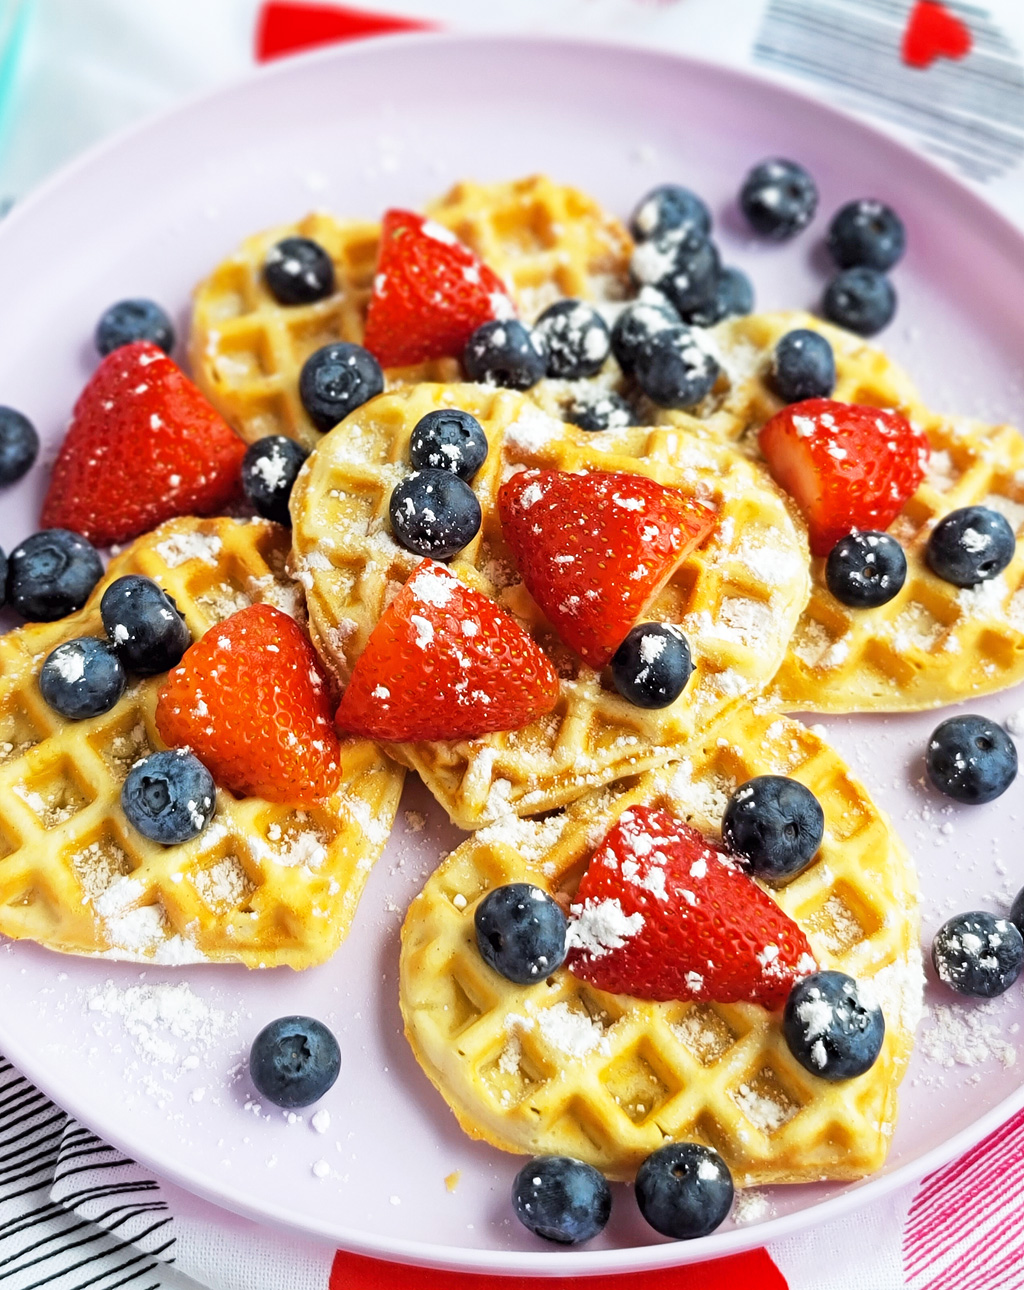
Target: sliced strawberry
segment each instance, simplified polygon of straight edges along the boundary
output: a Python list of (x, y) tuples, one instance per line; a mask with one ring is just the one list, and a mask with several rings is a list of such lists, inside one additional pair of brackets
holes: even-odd
[(793, 497), (807, 519), (812, 553), (826, 556), (836, 542), (855, 530), (886, 530), (920, 484), (929, 455), (928, 439), (899, 413), (824, 399), (811, 399), (782, 408), (760, 431), (759, 444), (775, 480)]
[(514, 474), (499, 490), (499, 508), (503, 531), (525, 585), (566, 644), (575, 649), (592, 668), (604, 666), (678, 564), (711, 533), (716, 523), (715, 513), (707, 507), (644, 476), (618, 472), (575, 473), (529, 470)]
[(217, 513), (239, 493), (241, 462), (247, 446), (174, 363), (151, 342), (138, 342), (114, 350), (102, 361), (76, 403), (70, 425), (55, 464), (42, 513), (42, 526), (75, 530), (99, 546), (126, 541), (175, 516)]
[(574, 975), (603, 990), (651, 1000), (699, 1000), (722, 1003), (747, 1001), (775, 1010), (783, 1004), (793, 983), (817, 968), (805, 934), (765, 892), (694, 829), (661, 809), (639, 806), (625, 811), (590, 861), (571, 909), (567, 966)]
[(388, 210), (383, 219), (378, 265), (366, 318), (364, 344), (384, 367), (404, 366), (446, 356), (460, 357), (471, 334), (479, 325), (496, 318), (514, 316), (515, 310), (499, 277), (445, 227), (418, 214), (402, 210)]
[(443, 565), (424, 559), (381, 616), (353, 670), (336, 716), (339, 730), (385, 741), (446, 740), (477, 737), (488, 733), (519, 728), (554, 708), (559, 692), (558, 678), (547, 658), (515, 620), (484, 595), (465, 586)]
[(233, 614), (190, 646), (159, 692), (156, 714), (157, 729), (169, 747), (190, 748), (208, 768), (218, 785), (240, 795), (261, 797), (271, 801), (309, 805), (334, 792), (340, 778), (339, 743), (333, 725), (329, 690), (313, 647), (293, 618), (273, 607), (258, 603)]

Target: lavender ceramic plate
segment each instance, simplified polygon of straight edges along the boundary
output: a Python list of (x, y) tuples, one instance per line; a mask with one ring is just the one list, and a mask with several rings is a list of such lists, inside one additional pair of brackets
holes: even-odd
[[(419, 204), (460, 177), (499, 178), (544, 171), (586, 189), (622, 215), (653, 183), (685, 181), (711, 201), (726, 258), (750, 271), (763, 307), (813, 306), (822, 292), (821, 235), (826, 215), (850, 197), (869, 195), (892, 201), (910, 226), (910, 253), (895, 274), (902, 306), (883, 342), (909, 369), (934, 406), (991, 419), (1019, 414), (1024, 374), (1024, 238), (953, 180), (870, 129), (765, 82), (673, 57), (598, 45), (431, 36), (390, 38), (285, 63), (146, 125), (86, 158), (43, 188), (0, 226), (0, 400), (25, 410), (53, 450), (94, 360), (89, 337), (103, 307), (124, 295), (150, 295), (175, 310), (185, 333), (190, 288), (246, 234), (321, 205), (343, 215), (375, 217), (389, 204)], [(767, 1194), (771, 1219), (680, 1246), (653, 1237), (622, 1187), (608, 1231), (583, 1252), (542, 1247), (511, 1216), (507, 1190), (520, 1161), (469, 1141), (415, 1065), (402, 1037), (396, 998), (398, 935), (404, 906), (456, 835), (418, 785), (409, 785), (398, 830), (368, 885), (352, 936), (329, 965), (305, 974), (193, 968), (179, 971), (61, 958), (22, 943), (0, 946), (0, 1048), (61, 1105), (158, 1173), (228, 1208), (364, 1252), (443, 1266), (527, 1274), (623, 1271), (715, 1257), (830, 1217), (906, 1182), (975, 1140), (1024, 1102), (1015, 1058), (1024, 1053), (1020, 986), (992, 1006), (957, 1005), (928, 1019), (902, 1097), (902, 1113), (887, 1170), (861, 1185), (778, 1188)], [(1005, 908), (1024, 875), (1018, 860), (1020, 784), (991, 806), (953, 809), (920, 787), (921, 752), (934, 716), (827, 721), (834, 740), (890, 813), (919, 862), (928, 933), (955, 909)], [(285, 1011), (317, 1014), (335, 1028), (344, 1054), (343, 1076), (324, 1102), (330, 1125), (254, 1111), (240, 1064), (257, 1029)], [(731, 199), (746, 168), (768, 155), (796, 156), (817, 176), (824, 212), (808, 234), (782, 249), (750, 240), (732, 214)], [(39, 468), (0, 499), (0, 544), (7, 549), (35, 527), (45, 477)], [(146, 1023), (138, 990), (185, 981), (156, 1022)], [(975, 706), (1004, 721), (1024, 705), (1020, 690)]]

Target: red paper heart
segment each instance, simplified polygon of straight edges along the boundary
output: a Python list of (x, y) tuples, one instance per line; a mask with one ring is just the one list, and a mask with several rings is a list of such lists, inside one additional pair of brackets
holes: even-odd
[(972, 42), (970, 30), (960, 19), (936, 0), (918, 0), (911, 12), (903, 38), (901, 54), (904, 62), (912, 67), (927, 68), (939, 57), (961, 59), (971, 50)]

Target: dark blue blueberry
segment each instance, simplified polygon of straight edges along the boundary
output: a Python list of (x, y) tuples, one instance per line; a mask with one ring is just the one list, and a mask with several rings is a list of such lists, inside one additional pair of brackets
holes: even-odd
[(637, 242), (658, 238), (670, 232), (687, 233), (693, 231), (706, 238), (710, 232), (712, 221), (710, 211), (702, 199), (690, 190), (674, 184), (663, 184), (650, 191), (635, 208), (630, 220), (630, 231)]
[(8, 599), (12, 607), (26, 618), (35, 621), (54, 621), (82, 607), (103, 573), (102, 564), (94, 547), (78, 534), (62, 529), (48, 529), (32, 535), (12, 551), (9, 558)]
[(214, 781), (209, 771), (195, 755), (186, 750), (167, 750), (154, 753), (132, 767), (122, 787), (121, 805), (128, 822), (144, 836), (163, 845), (179, 844), (198, 836), (208, 825), (216, 810), (216, 793)]
[(125, 575), (111, 583), (104, 592), (100, 602), (101, 616), (106, 633), (126, 669), (141, 676), (156, 675), (177, 665), (192, 641), (191, 633), (173, 598), (151, 579), (141, 575)]
[(755, 166), (744, 179), (739, 198), (740, 208), (750, 224), (761, 235), (777, 241), (787, 240), (809, 224), (817, 208), (818, 195), (815, 183), (806, 169), (797, 163), (782, 159), (769, 159)]
[(415, 426), (410, 441), (410, 459), (414, 469), (438, 469), (450, 471), (464, 480), (471, 480), (482, 465), (488, 455), (488, 444), (485, 433), (476, 418), (464, 410), (446, 408), (428, 412)]
[(1015, 898), (1011, 907), (1009, 918), (1021, 933), (1024, 937), (1024, 889), (1021, 889)]
[(683, 321), (692, 326), (710, 327), (730, 316), (742, 316), (750, 313), (754, 303), (754, 293), (751, 281), (742, 271), (734, 267), (724, 267), (720, 270), (713, 298), (703, 306), (687, 310), (683, 316)]
[(382, 370), (375, 357), (363, 347), (349, 342), (337, 342), (318, 349), (307, 359), (300, 372), (299, 391), (304, 408), (318, 430), (326, 432), (360, 406), (383, 391), (384, 381)]
[(411, 473), (393, 489), (389, 503), (389, 516), (393, 535), (398, 543), (409, 551), (438, 560), (447, 560), (460, 551), (475, 537), (480, 527), (482, 515), (479, 500), (466, 482), (448, 470), (425, 469)]
[(169, 354), (174, 346), (175, 336), (173, 325), (166, 311), (154, 301), (139, 298), (119, 301), (107, 309), (98, 322), (94, 337), (97, 350), (104, 356), (125, 345), (139, 341), (149, 341)]
[(666, 408), (688, 409), (700, 402), (713, 388), (719, 374), (718, 363), (697, 341), (688, 329), (679, 327), (656, 333), (648, 344), (638, 355), (634, 365), (634, 376), (641, 390), (658, 406)]
[(590, 305), (580, 300), (566, 299), (557, 302), (544, 311), (535, 322), (535, 329), (548, 349), (547, 375), (557, 379), (576, 380), (596, 375), (610, 353), (610, 336), (608, 327), (601, 315)]
[(535, 1158), (521, 1169), (513, 1182), (512, 1199), (517, 1217), (531, 1231), (547, 1240), (562, 1244), (578, 1244), (591, 1239), (602, 1231), (609, 1219), (612, 1201), (610, 1188), (604, 1176), (593, 1167), (579, 1160), (561, 1156)]
[(611, 338), (612, 350), (623, 371), (632, 372), (639, 354), (649, 346), (654, 336), (662, 332), (680, 327), (681, 320), (677, 310), (659, 293), (650, 288), (644, 288), (638, 299), (625, 307), (619, 314), (612, 329)]
[(0, 406), (0, 485), (11, 484), (23, 477), (35, 462), (39, 449), (39, 438), (34, 426), (23, 414), (8, 406)]
[(989, 998), (1001, 995), (1015, 983), (1024, 967), (1024, 939), (1015, 923), (982, 911), (974, 911), (955, 916), (946, 922), (935, 935), (932, 945), (932, 961), (939, 979), (959, 994)]
[(564, 912), (548, 893), (528, 883), (513, 883), (493, 889), (479, 904), (475, 913), (475, 928), (478, 947), (483, 960), (503, 977), (519, 984), (533, 984), (542, 981), (557, 969), (565, 959), (567, 923)]
[(729, 1213), (734, 1197), (734, 1186), (728, 1166), (714, 1149), (697, 1143), (681, 1142), (663, 1146), (647, 1157), (640, 1166), (635, 1182), (635, 1195), (640, 1210), (647, 1223), (661, 1234), (676, 1239), (691, 1239), (705, 1236), (719, 1227)]
[(788, 404), (814, 398), (830, 398), (836, 386), (836, 369), (833, 351), (830, 342), (819, 333), (808, 329), (795, 329), (782, 336), (775, 347), (771, 365), (770, 380), (775, 393)]
[(309, 304), (323, 299), (332, 294), (335, 286), (334, 266), (330, 257), (321, 245), (311, 239), (300, 237), (288, 237), (270, 247), (264, 262), (263, 275), (266, 286), (278, 303), (285, 305)]
[(891, 268), (904, 254), (906, 243), (905, 227), (899, 216), (887, 205), (872, 199), (858, 199), (845, 204), (834, 216), (829, 228), (827, 243), (832, 258), (840, 268), (865, 267), (884, 272)]
[(1017, 776), (1018, 758), (1014, 743), (1002, 727), (982, 715), (966, 714), (945, 719), (932, 733), (926, 751), (926, 768), (929, 779), (939, 791), (957, 801), (967, 804), (982, 804), (993, 800), (1004, 793)]
[(885, 1035), (885, 1023), (882, 1011), (872, 994), (853, 978), (841, 972), (828, 970), (815, 973), (799, 981), (791, 990), (786, 1003), (782, 1023), (783, 1036), (792, 1055), (809, 1072), (825, 1080), (840, 1081), (858, 1076), (870, 1069), (879, 1055)]
[(1010, 563), (1015, 553), (1016, 541), (1013, 527), (1000, 512), (981, 506), (970, 506), (951, 511), (935, 526), (929, 538), (925, 554), (928, 565), (937, 576), (960, 587), (970, 587), (998, 576)]
[(307, 1016), (287, 1016), (271, 1022), (260, 1031), (251, 1045), (249, 1064), (250, 1076), (258, 1092), (275, 1105), (290, 1109), (308, 1106), (323, 1097), (337, 1081), (342, 1057), (336, 1038), (322, 1022)]
[(1, 547), (0, 550), (0, 608), (2, 608), (6, 602), (7, 594), (7, 585), (8, 563), (7, 556)]
[(297, 442), (283, 435), (270, 435), (249, 445), (243, 459), (241, 476), (245, 494), (259, 515), (287, 527), (291, 527), (289, 504), (292, 489), (297, 475), (309, 453)]
[(463, 353), (463, 365), (470, 380), (517, 390), (529, 389), (545, 376), (547, 368), (547, 352), (543, 340), (536, 332), (516, 319), (490, 321), (481, 325), (471, 335)]
[(828, 320), (862, 336), (874, 335), (888, 325), (896, 312), (897, 296), (890, 280), (882, 273), (870, 268), (858, 267), (842, 271), (827, 287), (823, 299), (823, 313)]
[(637, 285), (655, 287), (681, 313), (707, 306), (714, 300), (721, 267), (717, 248), (703, 235), (692, 231), (684, 234), (671, 233), (657, 239), (640, 243), (633, 252), (630, 263), (630, 271)]
[(907, 572), (907, 561), (901, 544), (887, 533), (872, 531), (858, 531), (839, 540), (829, 553), (825, 568), (826, 583), (833, 596), (843, 604), (855, 608), (872, 608), (885, 604), (897, 595), (904, 585)]
[(123, 695), (127, 682), (125, 670), (113, 647), (108, 641), (90, 637), (82, 637), (62, 642), (45, 659), (39, 674), (39, 689), (48, 705), (63, 716), (72, 720), (80, 720), (96, 716), (109, 711)]
[(620, 395), (599, 387), (583, 389), (575, 392), (565, 414), (565, 420), (584, 430), (592, 432), (623, 429), (633, 425), (637, 418), (632, 408)]
[(775, 775), (761, 775), (746, 781), (730, 797), (722, 822), (722, 837), (727, 847), (752, 874), (773, 881), (789, 880), (808, 866), (821, 844), (824, 827), (824, 815), (820, 804), (812, 792), (797, 780)]
[(649, 622), (634, 625), (611, 659), (612, 680), (619, 694), (637, 707), (654, 709), (666, 707), (675, 701), (685, 688), (693, 669), (688, 641), (678, 627), (668, 623)]

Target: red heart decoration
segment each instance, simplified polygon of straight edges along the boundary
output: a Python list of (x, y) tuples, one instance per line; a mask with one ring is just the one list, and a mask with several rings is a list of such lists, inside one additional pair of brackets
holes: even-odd
[(965, 23), (936, 0), (918, 0), (911, 12), (903, 38), (901, 53), (903, 61), (911, 67), (927, 68), (939, 57), (962, 59), (972, 48), (971, 33)]

